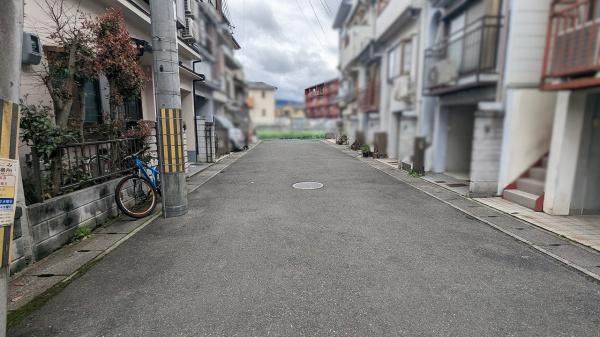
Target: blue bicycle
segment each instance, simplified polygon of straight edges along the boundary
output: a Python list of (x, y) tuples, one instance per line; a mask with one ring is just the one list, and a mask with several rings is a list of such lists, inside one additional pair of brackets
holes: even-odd
[(144, 149), (124, 159), (132, 159), (134, 163), (134, 173), (123, 178), (118, 184), (115, 191), (115, 198), (118, 208), (125, 214), (134, 218), (142, 218), (151, 214), (154, 210), (158, 202), (159, 195), (161, 194), (160, 186), (159, 171), (157, 167), (150, 166), (140, 158), (140, 155), (148, 149)]

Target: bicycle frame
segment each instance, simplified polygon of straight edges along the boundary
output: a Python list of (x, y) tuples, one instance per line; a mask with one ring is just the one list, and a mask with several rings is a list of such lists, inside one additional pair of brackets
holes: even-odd
[[(134, 157), (135, 162), (135, 166), (136, 166), (138, 170), (143, 176), (145, 178), (150, 182), (153, 188), (160, 192), (160, 182), (159, 178), (160, 174), (158, 168), (150, 166), (148, 164), (136, 157)], [(148, 172), (152, 173), (150, 176)]]

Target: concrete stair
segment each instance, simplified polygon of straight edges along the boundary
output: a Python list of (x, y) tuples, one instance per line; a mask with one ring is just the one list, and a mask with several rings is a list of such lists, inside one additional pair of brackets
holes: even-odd
[(540, 164), (531, 168), (509, 188), (505, 189), (503, 193), (503, 198), (507, 200), (536, 211), (542, 211), (544, 190), (547, 171), (548, 159), (546, 155), (540, 162)]

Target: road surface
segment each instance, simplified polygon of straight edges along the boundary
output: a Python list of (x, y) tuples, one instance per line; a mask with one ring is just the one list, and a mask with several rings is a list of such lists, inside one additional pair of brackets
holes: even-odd
[[(182, 218), (155, 221), (121, 246), (10, 332), (10, 336), (244, 336), (475, 336), (553, 336), (600, 337), (600, 285), (539, 252), (421, 192), (323, 143), (315, 141), (271, 141), (263, 143), (190, 195), (190, 212)], [(326, 186), (319, 190), (295, 190), (290, 185), (301, 181), (319, 181)]]

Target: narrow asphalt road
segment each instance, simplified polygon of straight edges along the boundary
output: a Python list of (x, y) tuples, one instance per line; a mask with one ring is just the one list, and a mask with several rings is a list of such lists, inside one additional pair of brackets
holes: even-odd
[[(298, 141), (273, 141), (263, 143), (191, 195), (189, 213), (183, 218), (156, 221), (121, 246), (10, 332), (10, 336), (244, 336), (477, 336), (551, 336), (600, 337), (600, 285), (537, 251), (370, 167), (320, 142)], [(290, 185), (300, 181), (318, 181), (326, 185), (323, 189), (313, 191), (293, 190)]]

